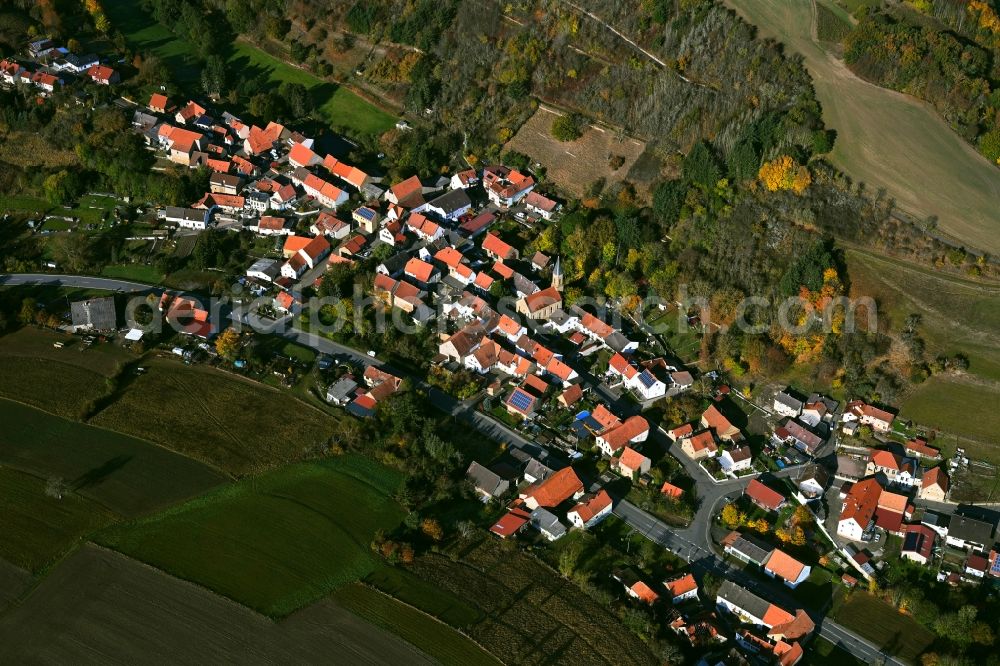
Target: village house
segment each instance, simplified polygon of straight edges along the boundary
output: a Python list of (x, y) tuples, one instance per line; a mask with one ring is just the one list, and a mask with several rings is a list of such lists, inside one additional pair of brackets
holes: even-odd
[(211, 210), (201, 210), (190, 208), (185, 208), (169, 206), (164, 209), (164, 214), (163, 218), (165, 222), (175, 224), (179, 227), (197, 230), (204, 230), (209, 226), (211, 218)]
[(413, 209), (417, 208), (425, 203), (423, 195), (423, 186), (417, 176), (413, 176), (405, 180), (392, 186), (386, 191), (385, 196), (386, 200), (393, 204), (400, 206), (406, 209)]
[(788, 388), (776, 394), (773, 401), (773, 409), (775, 413), (785, 417), (796, 418), (801, 414), (804, 402), (792, 393)]
[(467, 189), (479, 183), (479, 179), (477, 173), (473, 168), (455, 173), (451, 178), (449, 182), (450, 189)]
[(162, 124), (159, 128), (157, 134), (160, 147), (167, 151), (169, 160), (186, 166), (190, 165), (192, 153), (196, 150), (202, 150), (204, 137), (201, 133), (166, 124)]
[(888, 484), (911, 488), (919, 482), (919, 468), (916, 459), (906, 458), (887, 450), (873, 450), (866, 465), (865, 476), (879, 475), (885, 479)]
[[(697, 460), (708, 457), (714, 457), (718, 451), (718, 445), (711, 430), (702, 430), (696, 433), (690, 430), (691, 426), (687, 423), (687, 429), (684, 430), (685, 434), (678, 436), (677, 441), (679, 441), (682, 452), (693, 460)], [(680, 429), (674, 429), (675, 432)]]
[(482, 243), (482, 249), (489, 257), (497, 261), (502, 262), (506, 260), (515, 260), (520, 258), (519, 251), (505, 242), (491, 232), (487, 232)]
[(732, 531), (720, 541), (726, 554), (742, 562), (759, 566), (763, 566), (773, 549), (768, 545), (762, 542), (752, 535), (744, 535), (737, 531)]
[(534, 188), (535, 182), (532, 177), (502, 166), (489, 166), (484, 169), (482, 180), (484, 188), (490, 201), (501, 207), (510, 207), (516, 204)]
[(950, 546), (962, 549), (982, 552), (994, 542), (994, 534), (995, 524), (967, 516), (956, 512), (951, 518), (945, 542)]
[(472, 209), (472, 203), (464, 189), (452, 189), (419, 207), (413, 212), (428, 212), (436, 214), (440, 219), (453, 222)]
[(518, 507), (512, 508), (503, 516), (490, 528), (490, 532), (496, 535), (502, 539), (506, 539), (514, 536), (522, 530), (530, 521), (530, 513)]
[(942, 502), (946, 501), (949, 484), (949, 480), (945, 470), (941, 467), (935, 467), (925, 472), (921, 480), (920, 488), (917, 495), (919, 499), (938, 502)]
[(891, 428), (895, 416), (891, 413), (868, 404), (863, 401), (856, 400), (847, 403), (845, 410), (842, 416), (842, 420), (846, 422), (855, 421), (862, 425), (867, 425), (877, 432), (888, 432)]
[(537, 215), (547, 221), (551, 221), (559, 207), (558, 203), (536, 192), (532, 191), (527, 194), (524, 200), (526, 210), (530, 213)]
[(609, 361), (608, 375), (613, 377), (628, 389), (636, 393), (644, 401), (654, 400), (662, 397), (666, 394), (667, 388), (666, 384), (655, 376), (649, 368), (642, 368), (638, 367), (620, 353), (616, 353)]
[(713, 430), (716, 436), (723, 441), (740, 441), (743, 439), (742, 434), (739, 429), (730, 422), (722, 413), (714, 403), (708, 407), (702, 415), (701, 420), (702, 427)]
[(113, 297), (104, 297), (71, 302), (71, 321), (74, 332), (87, 331), (114, 331), (117, 327), (116, 309)]
[(934, 530), (924, 525), (905, 525), (903, 544), (901, 548), (901, 557), (924, 565), (931, 559), (937, 535)]
[(247, 277), (261, 281), (270, 283), (277, 279), (280, 274), (280, 264), (276, 259), (263, 258), (257, 260), (247, 269), (246, 273)]
[[(643, 442), (647, 439), (649, 432), (649, 422), (643, 417), (636, 414), (627, 418), (624, 422), (616, 423), (598, 432), (596, 436), (596, 445), (603, 455), (610, 457), (626, 446)], [(643, 473), (649, 469), (647, 464)]]
[(612, 574), (613, 578), (623, 585), (627, 595), (648, 605), (652, 605), (659, 599), (659, 595), (646, 583), (640, 578), (634, 570), (628, 568), (626, 569), (617, 571)]
[(803, 502), (809, 501), (820, 498), (825, 492), (830, 480), (830, 472), (824, 467), (815, 463), (811, 463), (802, 467), (795, 475), (794, 480), (801, 496)]
[(533, 510), (530, 515), (530, 524), (544, 536), (549, 541), (555, 541), (567, 534), (567, 530), (555, 514), (542, 507)]
[(668, 580), (663, 583), (671, 600), (671, 603), (675, 605), (690, 599), (697, 599), (698, 595), (698, 586), (694, 577), (691, 573), (687, 573)]
[(406, 219), (406, 229), (417, 236), (420, 239), (427, 242), (433, 242), (444, 236), (445, 230), (443, 227), (420, 213), (414, 212), (409, 215)]
[[(316, 268), (322, 260), (326, 258), (330, 253), (331, 246), (324, 236), (319, 236), (312, 238), (306, 238), (295, 236), (287, 236), (284, 248), (284, 254), (289, 257), (287, 262), (282, 266), (281, 275), (290, 279), (298, 279), (308, 270)], [(290, 253), (294, 248), (294, 252)]]
[(322, 235), (335, 240), (342, 240), (349, 235), (351, 228), (349, 223), (336, 217), (333, 213), (326, 211), (321, 211), (316, 217), (310, 228), (310, 232), (317, 236)]
[(718, 457), (719, 465), (726, 474), (730, 475), (734, 475), (739, 472), (751, 469), (752, 463), (752, 450), (747, 446), (740, 446), (728, 448)]
[(345, 375), (328, 387), (326, 398), (327, 401), (337, 406), (345, 406), (355, 397), (355, 393), (359, 386), (352, 375)]
[(594, 493), (583, 496), (577, 505), (572, 508), (567, 514), (567, 519), (573, 526), (583, 529), (590, 529), (612, 513), (612, 500), (609, 494), (603, 489)]
[(509, 481), (502, 478), (495, 472), (481, 465), (477, 462), (473, 461), (466, 471), (466, 475), (472, 482), (477, 493), (486, 500), (497, 499), (507, 493), (510, 487)]
[[(719, 588), (716, 599), (718, 609), (736, 617), (741, 622), (766, 631), (765, 635), (769, 642), (769, 649), (780, 659), (780, 663), (792, 666), (801, 659), (802, 649), (798, 641), (805, 639), (814, 631), (815, 625), (806, 612), (798, 608), (793, 613), (762, 598), (731, 581), (725, 580)], [(757, 652), (760, 648), (756, 645), (747, 645), (747, 636), (738, 634), (737, 641), (744, 647)]]
[(542, 507), (553, 508), (571, 499), (579, 499), (584, 493), (584, 485), (571, 467), (567, 467), (553, 473), (542, 481), (530, 485), (520, 491), (520, 497), (528, 508), (532, 510)]
[(756, 479), (750, 481), (743, 494), (754, 504), (768, 511), (772, 512), (777, 511), (785, 505), (787, 500), (782, 494), (770, 488)]
[(914, 438), (907, 441), (904, 448), (906, 455), (916, 458), (925, 458), (931, 460), (939, 460), (941, 457), (940, 451), (936, 448), (928, 445), (927, 441), (921, 438)]
[(776, 428), (772, 436), (772, 441), (778, 444), (785, 444), (793, 446), (804, 453), (814, 455), (823, 442), (823, 438), (795, 419), (788, 419), (783, 424)]
[(973, 553), (969, 553), (966, 559), (965, 564), (964, 573), (979, 579), (985, 578), (989, 564), (987, 559), (981, 555)]
[(629, 446), (625, 446), (622, 450), (619, 456), (612, 458), (610, 466), (612, 470), (629, 479), (635, 481), (641, 476), (649, 472), (651, 465), (651, 460), (647, 457)]
[(837, 534), (853, 541), (861, 541), (870, 530), (877, 525), (892, 532), (899, 532), (907, 507), (906, 497), (885, 491), (874, 477), (859, 481), (852, 486), (845, 498), (838, 523)]
[(369, 198), (374, 199), (381, 195), (381, 191), (376, 190), (370, 194), (368, 188), (371, 184), (371, 177), (365, 172), (357, 167), (336, 159), (331, 155), (327, 155), (323, 160), (323, 166), (335, 177), (351, 186), (359, 191), (363, 191)]
[(214, 173), (210, 176), (209, 183), (210, 193), (232, 195), (238, 195), (243, 187), (243, 180), (240, 176), (222, 173)]
[(322, 163), (322, 159), (305, 143), (295, 143), (287, 155), (289, 164), (296, 168), (314, 166)]
[(773, 578), (781, 579), (785, 585), (793, 589), (795, 588), (809, 577), (811, 571), (811, 567), (801, 562), (776, 547), (769, 555), (764, 564), (763, 570), (765, 574)]

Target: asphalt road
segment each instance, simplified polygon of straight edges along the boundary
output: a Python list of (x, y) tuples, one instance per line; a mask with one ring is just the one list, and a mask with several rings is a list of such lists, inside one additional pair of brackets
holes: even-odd
[[(683, 529), (673, 529), (655, 517), (625, 500), (618, 501), (613, 512), (645, 537), (669, 550), (689, 563), (696, 574), (712, 573), (732, 580), (761, 595), (794, 608), (800, 606), (789, 595), (768, 581), (762, 581), (728, 565), (713, 552), (710, 534), (711, 520), (720, 501), (727, 497), (738, 495), (749, 482), (747, 478), (716, 484), (709, 481), (695, 463), (683, 455), (676, 456), (696, 482), (702, 502), (691, 524)], [(523, 447), (531, 444), (527, 439), (479, 411), (469, 402), (461, 402), (418, 379), (418, 383), (427, 389), (431, 404), (489, 437), (514, 446)], [(139, 292), (156, 289), (146, 284), (98, 277), (44, 274), (0, 274), (0, 286), (43, 285)], [(886, 664), (908, 665), (890, 656), (881, 654), (876, 646), (845, 628), (826, 618), (816, 617), (820, 635), (870, 664), (883, 657)], [(290, 326), (275, 326), (274, 333), (323, 353), (345, 357), (362, 364), (383, 365), (382, 361), (350, 347)], [(671, 444), (657, 427), (651, 439), (665, 446)], [(789, 469), (776, 475), (785, 476), (793, 470)], [(288, 322), (290, 317), (278, 322)]]

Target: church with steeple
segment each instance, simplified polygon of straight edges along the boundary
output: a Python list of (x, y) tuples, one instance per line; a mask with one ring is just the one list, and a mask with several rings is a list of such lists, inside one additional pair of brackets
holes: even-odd
[(564, 279), (559, 257), (557, 256), (552, 273), (551, 282), (551, 286), (558, 291), (562, 293), (564, 286)]

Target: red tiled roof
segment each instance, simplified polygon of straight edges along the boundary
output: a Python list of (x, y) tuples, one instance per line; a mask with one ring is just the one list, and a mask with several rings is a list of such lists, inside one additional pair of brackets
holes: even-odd
[(287, 254), (296, 253), (300, 250), (303, 249), (311, 242), (312, 238), (303, 236), (289, 235), (285, 240), (283, 247), (283, 252)]
[(870, 459), (872, 463), (880, 467), (898, 471), (900, 468), (901, 458), (889, 451), (885, 450), (876, 450), (871, 453)]
[(296, 143), (291, 149), (288, 155), (289, 162), (296, 166), (306, 166), (314, 163), (318, 158), (315, 152), (305, 145), (301, 143)]
[(643, 581), (637, 581), (630, 589), (640, 600), (648, 604), (654, 603), (659, 597), (659, 595)]
[(89, 68), (86, 73), (94, 80), (108, 82), (115, 73), (115, 71), (111, 68), (100, 64), (94, 65)]
[(490, 529), (491, 532), (505, 538), (514, 534), (529, 522), (530, 515), (521, 509), (514, 508), (509, 511), (494, 524)]
[(698, 589), (697, 583), (693, 575), (689, 573), (682, 576), (663, 582), (671, 596), (674, 598)]
[(583, 392), (581, 386), (578, 384), (574, 384), (564, 390), (560, 396), (561, 400), (566, 407), (570, 407), (582, 398)]
[(166, 110), (169, 103), (167, 96), (159, 93), (155, 93), (151, 95), (148, 107), (155, 110)]
[(840, 518), (841, 521), (854, 519), (861, 528), (865, 529), (874, 516), (882, 490), (876, 479), (869, 478), (858, 482), (853, 485), (845, 498)]
[[(630, 447), (626, 446), (619, 457), (619, 465), (628, 468), (629, 470), (636, 471), (640, 470), (643, 463), (648, 461), (649, 459), (641, 453)], [(630, 422), (627, 420), (622, 428)]]
[(603, 403), (596, 406), (590, 416), (594, 420), (601, 425), (603, 430), (618, 426), (621, 422), (614, 414), (609, 411)]
[(390, 190), (400, 205), (409, 208), (414, 208), (425, 202), (422, 195), (422, 184), (417, 176), (413, 176), (390, 187)]
[(540, 507), (554, 507), (569, 499), (575, 494), (583, 491), (583, 485), (576, 473), (570, 466), (554, 473), (542, 481), (527, 488), (524, 493), (526, 497), (533, 497)]
[(684, 491), (679, 487), (668, 482), (665, 482), (661, 488), (661, 493), (669, 497), (678, 498), (682, 496)]
[[(602, 433), (600, 437), (606, 441), (610, 449), (615, 450), (624, 446), (649, 430), (648, 422), (643, 416), (635, 415), (628, 418), (620, 425)], [(633, 469), (637, 469), (637, 467), (628, 466)]]
[(795, 582), (802, 573), (806, 565), (779, 549), (774, 549), (764, 566), (764, 570), (782, 578), (782, 580)]
[(547, 288), (526, 296), (524, 300), (529, 312), (534, 313), (539, 311), (554, 304), (562, 304), (562, 295), (558, 290), (551, 286)]
[(434, 269), (432, 265), (413, 256), (405, 265), (404, 272), (409, 275), (422, 282), (427, 282), (432, 276)]
[(922, 488), (927, 488), (936, 485), (940, 487), (943, 492), (947, 492), (949, 481), (947, 475), (941, 467), (935, 467), (925, 473), (921, 481)]
[(502, 260), (511, 258), (515, 255), (514, 248), (502, 240), (491, 232), (487, 232), (482, 244), (482, 249), (487, 252), (497, 257)]
[(605, 490), (601, 489), (595, 494), (576, 505), (571, 511), (576, 512), (584, 523), (588, 522), (601, 512), (612, 504), (612, 500), (609, 494)]
[(745, 491), (745, 494), (756, 503), (771, 510), (777, 510), (785, 500), (781, 494), (765, 485), (756, 479), (752, 479)]

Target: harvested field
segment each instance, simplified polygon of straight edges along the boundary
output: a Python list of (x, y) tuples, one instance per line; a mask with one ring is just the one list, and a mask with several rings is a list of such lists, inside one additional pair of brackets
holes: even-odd
[(26, 473), (8, 468), (0, 468), (0, 494), (3, 498), (4, 509), (0, 514), (0, 534), (4, 535), (0, 542), (0, 558), (32, 573), (37, 573), (66, 552), (83, 536), (114, 521), (117, 516), (97, 503), (67, 491), (60, 498), (47, 494), (46, 481)]
[(182, 578), (196, 582), (269, 616), (282, 617), (323, 597), (338, 586), (360, 580), (380, 566), (369, 545), (378, 529), (390, 530), (401, 522), (405, 512), (390, 497), (401, 480), (398, 474), (356, 455), (290, 466), (225, 487), (152, 517), (114, 526), (94, 537), (99, 543), (135, 557)]
[(277, 624), (215, 594), (110, 551), (87, 545), (62, 563), (16, 608), (0, 618), (0, 661), (7, 663), (142, 663), (146, 664), (273, 663), (432, 664), (431, 660), (393, 635), (362, 620), (328, 600), (316, 604)]
[(850, 176), (865, 183), (871, 192), (883, 187), (903, 210), (919, 218), (937, 216), (939, 231), (963, 243), (994, 254), (1000, 253), (1000, 223), (996, 214), (996, 202), (1000, 196), (1000, 171), (961, 137), (926, 102), (868, 83), (858, 77), (817, 41), (814, 28), (816, 3), (799, 0), (729, 0), (725, 3), (758, 28), (761, 38), (775, 38), (803, 57), (823, 110), (825, 124), (838, 133), (831, 161)]
[(323, 449), (325, 442), (337, 431), (338, 421), (308, 406), (285, 393), (208, 367), (182, 365), (171, 360), (160, 360), (150, 363), (148, 371), (122, 390), (112, 403), (94, 416), (90, 423), (152, 441), (238, 475), (262, 471), (277, 465), (300, 460)]
[(485, 540), (476, 546), (465, 550), (456, 561), (441, 555), (425, 555), (409, 568), (426, 581), (479, 607), (488, 617), (465, 630), (469, 635), (504, 662), (514, 664), (571, 663), (580, 666), (592, 664), (653, 664), (656, 660), (646, 645), (616, 618), (568, 581), (536, 560), (492, 540)]
[(200, 463), (145, 441), (59, 417), (19, 403), (0, 399), (0, 421), (4, 426), (0, 431), (0, 464), (31, 473), (40, 478), (59, 477), (77, 494), (95, 501), (121, 515), (134, 516), (183, 501), (228, 481), (225, 475)]
[[(630, 137), (620, 138), (613, 130), (589, 126), (578, 140), (567, 142), (559, 142), (551, 135), (551, 126), (558, 113), (542, 105), (522, 127), (504, 148), (526, 154), (546, 168), (546, 177), (574, 197), (582, 197), (590, 185), (603, 177), (609, 185), (623, 180), (645, 149), (645, 144)], [(609, 163), (614, 156), (622, 157), (624, 161), (619, 168), (613, 169)]]

